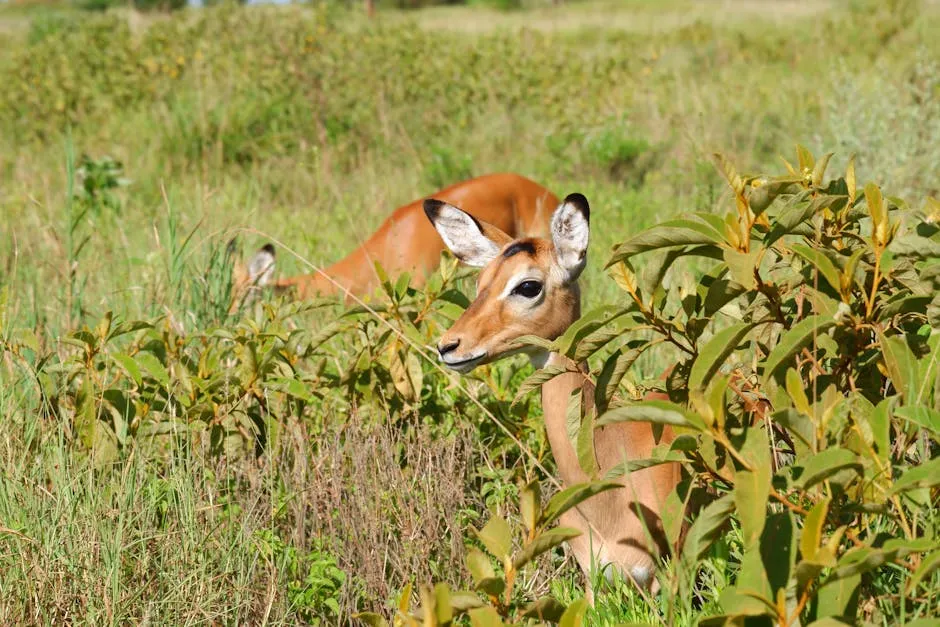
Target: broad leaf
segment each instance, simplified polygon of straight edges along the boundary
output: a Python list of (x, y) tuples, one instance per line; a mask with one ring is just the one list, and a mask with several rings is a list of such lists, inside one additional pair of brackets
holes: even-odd
[(689, 377), (689, 389), (705, 389), (728, 357), (748, 334), (753, 327), (751, 323), (736, 323), (714, 334), (701, 350), (693, 363)]
[(539, 555), (581, 534), (579, 530), (568, 527), (557, 527), (538, 534), (534, 540), (526, 545), (523, 549), (516, 554), (513, 560), (513, 564), (514, 568), (518, 569), (531, 561)]
[(540, 519), (539, 526), (543, 528), (551, 524), (564, 513), (592, 496), (611, 489), (624, 488), (621, 483), (613, 481), (598, 481), (578, 484), (569, 487), (554, 495), (545, 506)]
[(833, 290), (839, 291), (841, 284), (840, 275), (839, 271), (830, 259), (820, 251), (814, 248), (800, 244), (792, 244), (791, 248), (796, 254), (816, 268)]
[(649, 400), (629, 404), (608, 411), (596, 421), (596, 427), (601, 427), (624, 422), (648, 422), (656, 424), (665, 424), (690, 428), (700, 431), (704, 431), (706, 427), (701, 417), (669, 401)]
[(695, 564), (706, 555), (711, 546), (723, 531), (734, 508), (734, 501), (731, 494), (726, 495), (711, 503), (702, 510), (688, 531), (683, 550), (683, 556), (687, 564)]
[(856, 472), (862, 472), (862, 466), (854, 452), (837, 446), (823, 450), (804, 461), (799, 461), (794, 464), (801, 470), (794, 484), (802, 489), (807, 490), (821, 482), (834, 476), (843, 471), (850, 470)]
[(477, 531), (477, 536), (486, 548), (489, 553), (498, 559), (504, 560), (510, 555), (511, 551), (512, 533), (509, 524), (502, 518), (498, 516), (493, 516), (481, 531)]
[(640, 253), (663, 248), (675, 246), (707, 244), (719, 244), (723, 242), (724, 238), (721, 233), (703, 221), (694, 219), (678, 219), (664, 222), (660, 224), (637, 234), (616, 248), (606, 267)]
[(940, 458), (935, 458), (919, 466), (907, 469), (894, 483), (890, 493), (895, 494), (919, 488), (931, 488), (940, 484)]
[(819, 315), (813, 315), (801, 321), (782, 335), (777, 345), (768, 356), (764, 363), (764, 378), (769, 379), (777, 369), (786, 364), (804, 347), (811, 342), (814, 336), (824, 333), (828, 329), (835, 325), (835, 321), (830, 318), (825, 318)]

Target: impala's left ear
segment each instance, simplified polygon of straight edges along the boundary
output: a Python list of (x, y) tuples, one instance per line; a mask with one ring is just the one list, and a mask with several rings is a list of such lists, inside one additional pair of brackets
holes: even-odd
[(590, 209), (587, 199), (581, 194), (575, 193), (567, 196), (552, 216), (551, 225), (551, 232), (557, 261), (566, 273), (565, 282), (571, 282), (576, 280), (586, 265), (586, 256), (589, 240), (589, 223)]

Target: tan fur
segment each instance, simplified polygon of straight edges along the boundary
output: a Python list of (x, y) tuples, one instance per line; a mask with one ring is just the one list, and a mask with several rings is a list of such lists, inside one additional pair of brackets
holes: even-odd
[[(439, 345), (453, 361), (468, 360), (485, 350), (486, 356), (478, 363), (489, 363), (520, 350), (515, 342), (520, 336), (531, 334), (551, 340), (561, 335), (580, 315), (580, 294), (577, 280), (566, 283), (552, 241), (544, 239), (522, 240), (533, 245), (536, 254), (521, 252), (506, 258), (502, 253), (483, 268), (479, 276), (477, 297), (440, 340)], [(668, 464), (641, 470), (621, 479), (625, 487), (599, 494), (564, 515), (559, 523), (581, 530), (583, 534), (570, 542), (571, 549), (584, 572), (610, 564), (642, 585), (658, 589), (653, 576), (664, 540), (660, 514), (667, 496), (681, 478), (678, 464)], [(568, 373), (552, 379), (542, 386), (542, 401), (548, 438), (563, 484), (570, 485), (589, 480), (581, 468), (566, 429), (566, 409), (571, 392), (581, 387), (585, 399), (593, 399), (593, 385), (582, 374)], [(601, 475), (623, 461), (650, 457), (655, 446), (672, 440), (674, 435), (667, 427), (657, 440), (650, 423), (623, 423), (595, 431), (595, 448)], [(529, 274), (543, 278), (543, 299), (540, 304), (514, 303), (500, 298), (510, 281)], [(504, 252), (513, 241), (504, 234), (495, 239)], [(563, 365), (565, 358), (554, 353), (549, 360), (550, 365)]]
[[(377, 261), (392, 278), (407, 271), (412, 273), (412, 285), (420, 286), (437, 267), (445, 245), (422, 211), (422, 198), (395, 210), (368, 240), (342, 260), (324, 269), (333, 282), (319, 272), (275, 280), (271, 285), (276, 292), (289, 292), (302, 299), (336, 294), (342, 292), (333, 281), (346, 288), (354, 295), (361, 297), (371, 293), (379, 284), (374, 265)], [(545, 216), (541, 207), (558, 205), (558, 198), (544, 187), (518, 174), (502, 173), (482, 176), (455, 184), (437, 192), (432, 196), (460, 206), (472, 207), (471, 213), (474, 217), (514, 236), (547, 235), (549, 216)], [(234, 309), (243, 298), (253, 278), (243, 264), (234, 273)]]

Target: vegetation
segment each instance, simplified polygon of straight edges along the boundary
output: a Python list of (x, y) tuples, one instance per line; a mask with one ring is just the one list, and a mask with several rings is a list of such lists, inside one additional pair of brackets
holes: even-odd
[[(164, 16), (11, 6), (0, 9), (0, 406), (0, 620), (5, 623), (94, 622), (346, 623), (355, 613), (374, 623), (415, 612), (424, 625), (466, 620), (481, 626), (540, 618), (570, 624), (913, 623), (937, 614), (938, 385), (937, 246), (940, 89), (935, 6), (910, 3), (741, 4), (734, 15), (713, 15), (676, 1), (665, 4), (580, 2), (476, 19), (476, 8), (448, 7), (398, 13), (382, 5), (373, 21), (336, 3), (285, 7), (222, 6)], [(662, 592), (654, 598), (597, 574), (595, 606), (590, 609), (554, 522), (562, 504), (599, 486), (558, 491), (528, 363), (503, 362), (462, 380), (441, 370), (426, 348), (467, 304), (472, 285), (449, 256), (423, 291), (394, 276), (368, 304), (264, 302), (228, 316), (234, 233), (248, 250), (271, 238), (284, 248), (282, 272), (303, 271), (351, 250), (393, 208), (461, 178), (498, 169), (522, 172), (561, 194), (579, 190), (591, 198), (594, 239), (585, 290), (588, 314), (555, 347), (587, 360), (598, 383), (598, 415), (571, 416), (576, 433), (616, 420), (668, 421), (684, 433), (669, 450), (623, 469), (678, 459), (687, 473), (668, 524), (674, 551), (663, 557)], [(677, 541), (685, 501), (697, 508), (683, 545)], [(662, 386), (672, 401), (630, 402)], [(581, 437), (585, 467), (590, 471), (590, 439)]]

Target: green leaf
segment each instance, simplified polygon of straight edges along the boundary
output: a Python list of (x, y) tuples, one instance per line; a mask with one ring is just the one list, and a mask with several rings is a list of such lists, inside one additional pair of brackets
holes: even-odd
[(539, 347), (551, 352), (557, 351), (555, 342), (553, 342), (541, 337), (534, 335), (524, 335), (517, 338), (515, 341), (519, 346), (523, 346), (530, 345)]
[(502, 561), (510, 557), (511, 549), (512, 533), (509, 524), (502, 518), (498, 516), (493, 516), (481, 531), (477, 531), (477, 536), (491, 555)]
[(805, 518), (802, 532), (800, 538), (800, 552), (804, 560), (814, 560), (822, 538), (822, 532), (828, 512), (830, 502), (828, 498), (824, 498), (817, 502)]
[(757, 286), (757, 281), (755, 276), (760, 258), (760, 250), (753, 250), (747, 253), (729, 249), (725, 249), (723, 253), (723, 257), (732, 279), (747, 290), (754, 290)]
[(284, 378), (274, 378), (270, 380), (271, 383), (281, 385), (286, 393), (295, 398), (308, 402), (313, 401), (315, 397), (311, 394), (301, 380), (294, 378), (282, 377)]
[(512, 403), (514, 405), (532, 391), (540, 388), (545, 383), (564, 373), (568, 370), (564, 367), (553, 365), (548, 365), (536, 371), (528, 377), (521, 383)]
[(436, 622), (437, 625), (449, 625), (453, 619), (453, 608), (451, 602), (451, 597), (449, 588), (446, 583), (439, 583), (434, 586), (433, 592), (434, 596), (434, 606)]
[[(576, 452), (580, 466), (587, 476), (591, 478), (596, 478), (599, 471), (595, 447), (595, 432), (594, 419), (595, 413), (593, 408), (587, 408), (581, 420), (576, 445)], [(576, 410), (580, 412), (580, 397)]]
[(142, 352), (136, 356), (136, 361), (139, 366), (148, 373), (164, 388), (169, 387), (170, 380), (168, 372), (161, 362), (152, 353)]
[(709, 286), (704, 299), (704, 311), (707, 316), (711, 316), (737, 297), (747, 292), (748, 288), (741, 284), (731, 280), (720, 278), (714, 280)]
[(361, 621), (370, 627), (387, 627), (388, 624), (384, 617), (376, 613), (370, 612), (360, 612), (352, 615), (352, 617)]
[(771, 461), (769, 457), (769, 445), (766, 430), (759, 427), (753, 427), (748, 430), (746, 441), (740, 452), (754, 470), (741, 469), (735, 472), (733, 494), (742, 532), (742, 539), (746, 549), (753, 548), (758, 544), (766, 522), (767, 508), (771, 486)]
[(786, 390), (796, 409), (801, 413), (807, 416), (812, 416), (813, 412), (804, 388), (804, 383), (797, 371), (793, 368), (788, 368), (786, 373), (785, 382)]
[(134, 359), (130, 356), (123, 353), (116, 353), (111, 354), (111, 358), (121, 366), (131, 377), (136, 385), (139, 387), (142, 382), (142, 376), (141, 371)]
[(862, 471), (862, 466), (855, 453), (844, 448), (838, 447), (833, 447), (824, 450), (814, 455), (807, 460), (795, 462), (794, 466), (803, 468), (795, 482), (796, 486), (806, 490), (823, 481), (830, 478), (844, 470)]
[(539, 526), (543, 528), (551, 524), (567, 511), (589, 498), (604, 491), (623, 488), (621, 483), (613, 481), (597, 481), (577, 484), (569, 487), (555, 494), (548, 502), (542, 513)]
[(828, 164), (833, 154), (830, 152), (819, 159), (814, 166), (812, 176), (812, 183), (816, 188), (822, 185), (823, 178)]
[(581, 627), (588, 606), (585, 599), (580, 599), (571, 603), (567, 608), (561, 617), (558, 623), (559, 627)]
[(649, 345), (645, 345), (642, 347), (625, 351), (620, 347), (607, 358), (597, 379), (595, 390), (595, 405), (599, 413), (606, 411), (625, 374)]
[(792, 512), (785, 510), (781, 512), (769, 514), (762, 533), (759, 544), (761, 560), (766, 573), (772, 597), (779, 593), (778, 590), (787, 588), (795, 564), (797, 551), (796, 542), (797, 529)]
[(873, 183), (867, 183), (864, 189), (864, 192), (869, 212), (874, 226), (884, 223), (887, 219), (887, 212), (884, 206), (882, 194), (878, 186)]
[(841, 285), (840, 274), (834, 263), (828, 257), (818, 250), (805, 245), (793, 243), (790, 247), (797, 255), (815, 267), (830, 286), (834, 290), (838, 292)]
[(696, 414), (669, 401), (649, 400), (624, 405), (608, 411), (596, 421), (596, 427), (598, 428), (623, 422), (648, 422), (656, 424), (665, 424), (690, 428), (703, 432), (706, 428), (704, 420)]
[(716, 333), (712, 337), (699, 352), (692, 366), (689, 378), (689, 389), (706, 389), (712, 378), (735, 349), (748, 334), (753, 327), (751, 323), (736, 323)]
[(478, 608), (469, 611), (468, 614), (472, 627), (503, 627), (504, 624), (496, 609), (490, 606)]
[(940, 412), (928, 407), (921, 405), (907, 406), (897, 408), (894, 412), (895, 416), (900, 417), (928, 430), (936, 434), (940, 434)]
[(613, 480), (637, 471), (656, 466), (671, 463), (681, 463), (689, 461), (688, 458), (677, 451), (668, 451), (664, 457), (660, 458), (655, 457), (623, 461), (609, 468), (603, 477), (603, 480)]
[(935, 458), (921, 465), (907, 469), (894, 483), (890, 493), (895, 494), (919, 488), (932, 488), (937, 485), (940, 485), (940, 458)]
[(518, 569), (531, 561), (539, 555), (581, 534), (579, 530), (567, 527), (557, 527), (539, 534), (519, 552), (514, 556), (513, 563), (514, 568)]
[(476, 585), (485, 580), (496, 576), (489, 558), (482, 552), (476, 548), (470, 547), (467, 552), (466, 563), (469, 571)]
[(792, 408), (788, 408), (772, 414), (772, 420), (779, 425), (785, 427), (791, 434), (795, 436), (811, 449), (815, 448), (815, 444), (816, 436), (815, 427), (810, 418), (804, 414)]
[(616, 248), (606, 267), (609, 267), (634, 255), (653, 250), (675, 246), (706, 244), (720, 244), (725, 240), (722, 234), (704, 221), (693, 219), (678, 219), (664, 222), (638, 233)]
[(889, 377), (895, 387), (900, 393), (906, 404), (914, 404), (918, 402), (919, 380), (919, 371), (916, 359), (904, 340), (899, 337), (887, 337), (878, 329), (878, 336)]
[(832, 318), (825, 318), (819, 315), (813, 315), (799, 322), (781, 336), (779, 342), (764, 362), (764, 379), (769, 379), (779, 367), (787, 363), (805, 346), (812, 341), (813, 337), (824, 332), (836, 324)]
[(790, 233), (815, 213), (817, 206), (810, 198), (810, 192), (807, 190), (793, 196), (786, 204), (783, 209), (772, 223), (773, 225), (770, 231), (764, 238), (764, 246), (768, 247), (785, 235)]
[(503, 577), (495, 576), (483, 579), (476, 583), (475, 588), (492, 597), (498, 597), (505, 591), (506, 583)]
[(735, 504), (731, 494), (726, 494), (704, 508), (700, 513), (688, 531), (683, 549), (683, 556), (687, 564), (694, 565), (706, 555), (711, 546), (720, 535), (727, 523)]
[(520, 510), (522, 521), (526, 528), (531, 532), (536, 529), (541, 509), (541, 491), (539, 481), (533, 480), (523, 488), (520, 497)]
[(450, 593), (450, 605), (453, 610), (459, 614), (461, 614), (473, 609), (486, 606), (486, 605), (477, 595), (472, 592), (466, 591), (454, 591)]
[(798, 143), (796, 146), (799, 168), (802, 173), (812, 169), (814, 166), (814, 159), (810, 151)]
[(151, 323), (144, 321), (125, 321), (112, 328), (108, 336), (108, 341), (112, 340), (123, 335), (145, 329), (154, 328)]
[(555, 341), (556, 351), (569, 357), (573, 357), (578, 346), (589, 336), (619, 318), (636, 310), (635, 302), (626, 307), (619, 307), (607, 305), (594, 308), (580, 318), (566, 330), (564, 334)]

